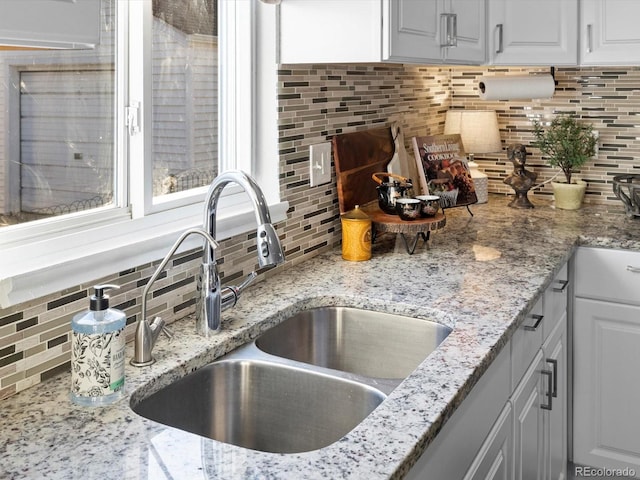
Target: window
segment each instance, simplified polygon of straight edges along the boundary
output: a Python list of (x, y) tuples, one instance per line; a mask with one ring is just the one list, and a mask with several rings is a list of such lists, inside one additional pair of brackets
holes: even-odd
[[(131, 160), (117, 157), (115, 133), (120, 126), (114, 121), (119, 110), (114, 102), (118, 76), (130, 71), (129, 84), (140, 83), (139, 90), (151, 92), (145, 96), (151, 106), (150, 150), (142, 153), (152, 159), (144, 186), (151, 198), (207, 186), (218, 172), (218, 81), (217, 3), (213, 0), (156, 0), (136, 3), (131, 9), (138, 9), (137, 15), (118, 14), (115, 7), (126, 9), (126, 3), (104, 0), (100, 13), (101, 41), (93, 48), (53, 50), (5, 50), (0, 56), (0, 62), (9, 76), (8, 102), (13, 106), (9, 120), (7, 142), (10, 160), (0, 163), (0, 170), (6, 179), (0, 194), (0, 227), (107, 206), (126, 206), (126, 196), (119, 203), (113, 194), (124, 187), (124, 179), (118, 177), (117, 165)], [(116, 61), (116, 33), (120, 29), (131, 32), (129, 44), (141, 44), (141, 57), (148, 60), (136, 65)], [(128, 108), (129, 134), (139, 135), (141, 99), (131, 101)], [(147, 38), (142, 27), (149, 18), (152, 34)], [(120, 94), (127, 97), (126, 86)], [(119, 47), (128, 50), (127, 44)]]
[[(0, 225), (0, 285), (0, 306), (4, 307), (163, 257), (180, 232), (202, 222), (202, 200), (207, 186), (220, 169), (238, 168), (251, 172), (263, 187), (275, 222), (284, 218), (287, 205), (279, 202), (276, 135), (275, 7), (253, 0), (235, 1), (217, 0), (84, 0), (100, 3), (100, 41), (94, 46), (55, 50), (32, 49), (0, 48), (0, 101), (10, 105), (5, 127), (0, 129)], [(220, 219), (217, 230), (221, 238), (255, 228), (245, 195), (239, 189), (227, 188), (220, 204)], [(256, 149), (262, 153), (259, 164), (254, 161)], [(187, 248), (201, 245), (195, 239)]]
[[(7, 106), (8, 115), (0, 118), (0, 166), (0, 230), (9, 226), (98, 207), (113, 205), (115, 181), (114, 156), (114, 58), (113, 29), (104, 28), (104, 41), (97, 44), (64, 49), (0, 47), (0, 85), (5, 86), (0, 92), (0, 103)], [(100, 11), (96, 2), (92, 1), (97, 7), (89, 11), (80, 11), (81, 15), (95, 17), (97, 29)], [(114, 21), (111, 11), (105, 8), (100, 24), (106, 26)], [(10, 8), (4, 4), (3, 8), (13, 13), (17, 2), (9, 2)], [(72, 4), (62, 3), (62, 9), (75, 8)]]

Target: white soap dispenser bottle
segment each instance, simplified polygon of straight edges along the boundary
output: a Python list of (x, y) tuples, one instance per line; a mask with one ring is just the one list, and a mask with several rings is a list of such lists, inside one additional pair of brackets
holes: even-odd
[(90, 309), (74, 316), (72, 320), (72, 351), (71, 364), (72, 374), (71, 399), (73, 403), (85, 406), (100, 406), (112, 403), (123, 396), (125, 376), (125, 336), (126, 316), (124, 312), (109, 307), (109, 298), (104, 292), (109, 289), (120, 288), (116, 285), (95, 285), (94, 294), (90, 298)]

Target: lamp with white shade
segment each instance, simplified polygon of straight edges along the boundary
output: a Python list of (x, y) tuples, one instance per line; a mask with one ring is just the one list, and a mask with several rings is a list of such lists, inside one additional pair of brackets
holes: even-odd
[(492, 110), (448, 110), (446, 114), (444, 134), (459, 134), (466, 153), (469, 155), (469, 164), (479, 203), (486, 203), (488, 195), (488, 176), (478, 170), (478, 166), (473, 160), (475, 154), (491, 153), (500, 152), (502, 148), (496, 112)]

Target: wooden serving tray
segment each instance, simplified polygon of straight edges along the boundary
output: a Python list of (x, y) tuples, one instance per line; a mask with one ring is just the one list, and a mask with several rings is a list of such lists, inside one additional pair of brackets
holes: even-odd
[(395, 147), (390, 127), (385, 127), (350, 133), (337, 135), (332, 138), (333, 153), (337, 179), (337, 188), (339, 204), (341, 214), (351, 210), (357, 205), (364, 206), (377, 199), (376, 183), (372, 178), (373, 173), (386, 171), (387, 167), (393, 156)]

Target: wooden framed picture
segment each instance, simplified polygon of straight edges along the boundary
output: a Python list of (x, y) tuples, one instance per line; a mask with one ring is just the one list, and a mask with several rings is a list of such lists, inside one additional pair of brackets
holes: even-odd
[(412, 138), (415, 159), (418, 169), (422, 191), (439, 196), (442, 208), (448, 208), (458, 206), (466, 206), (477, 202), (477, 197), (462, 142), (459, 134), (452, 134), (448, 135), (437, 135), (416, 137)]

